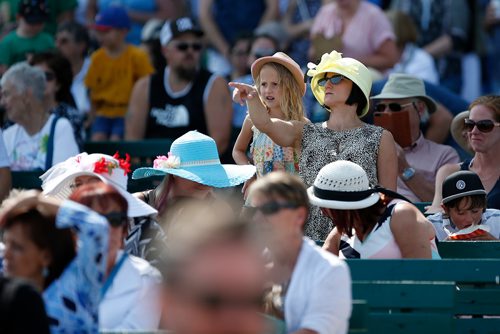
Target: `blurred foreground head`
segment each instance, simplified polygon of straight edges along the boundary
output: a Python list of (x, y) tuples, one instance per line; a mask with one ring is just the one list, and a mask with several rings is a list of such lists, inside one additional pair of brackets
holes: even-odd
[(263, 260), (254, 240), (251, 226), (245, 221), (238, 221), (226, 216), (217, 215), (217, 209), (202, 201), (195, 201), (183, 205), (183, 209), (170, 227), (168, 248), (163, 273), (165, 281), (164, 297), (165, 311), (162, 327), (178, 334), (211, 333), (217, 334), (232, 333), (262, 333), (264, 328), (264, 318), (260, 315), (264, 286), (264, 267)]

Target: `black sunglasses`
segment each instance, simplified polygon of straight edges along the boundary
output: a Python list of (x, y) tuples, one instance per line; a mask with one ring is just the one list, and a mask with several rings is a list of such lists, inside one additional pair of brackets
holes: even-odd
[(475, 126), (481, 132), (486, 133), (490, 132), (496, 127), (500, 126), (500, 123), (492, 121), (493, 120), (484, 120), (476, 121), (478, 122), (469, 119), (465, 119), (464, 125), (466, 130), (470, 133), (474, 128)]
[(386, 108), (390, 108), (388, 109), (393, 112), (398, 112), (404, 109), (404, 108), (413, 104), (413, 102), (409, 102), (411, 103), (403, 104), (403, 105), (396, 103), (391, 103), (387, 104), (381, 103), (377, 104), (375, 108), (377, 112), (382, 112), (386, 110)]
[(122, 212), (112, 212), (107, 214), (103, 214), (103, 215), (108, 221), (111, 226), (115, 227), (119, 227), (127, 224), (128, 222), (128, 215)]
[(69, 38), (61, 37), (62, 38), (58, 38), (56, 41), (57, 43), (61, 45), (65, 45), (69, 43), (70, 41), (70, 39)]
[(277, 202), (270, 202), (257, 207), (249, 206), (245, 205), (244, 208), (245, 213), (246, 217), (252, 217), (257, 213), (255, 212), (259, 211), (264, 215), (271, 215), (276, 213), (283, 209), (294, 209), (299, 207), (300, 206), (294, 203), (284, 202), (283, 203)]
[(339, 75), (335, 75), (329, 78), (325, 77), (318, 80), (318, 85), (322, 87), (324, 87), (328, 81), (332, 83), (334, 85), (336, 85), (340, 83), (344, 77), (345, 76)]
[(216, 292), (199, 292), (195, 294), (193, 292), (191, 298), (193, 298), (196, 303), (208, 309), (215, 310), (220, 310), (225, 308), (229, 309), (240, 308), (250, 308), (259, 309), (262, 307), (264, 299), (264, 294), (240, 296), (236, 296), (224, 295), (220, 293)]
[(176, 44), (176, 48), (180, 51), (187, 51), (189, 47), (190, 48), (194, 51), (199, 51), (202, 49), (202, 45), (203, 44), (194, 42), (194, 43), (181, 42)]

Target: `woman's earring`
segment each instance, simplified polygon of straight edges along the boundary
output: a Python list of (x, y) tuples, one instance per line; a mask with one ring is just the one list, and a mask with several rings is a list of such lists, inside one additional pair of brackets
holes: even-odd
[(49, 274), (49, 270), (48, 267), (43, 267), (42, 272), (42, 276), (45, 278), (47, 278)]

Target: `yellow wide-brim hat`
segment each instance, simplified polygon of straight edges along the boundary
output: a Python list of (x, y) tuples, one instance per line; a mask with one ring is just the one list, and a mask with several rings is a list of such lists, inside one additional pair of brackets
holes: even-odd
[(324, 106), (325, 88), (318, 85), (318, 81), (324, 77), (326, 73), (335, 73), (340, 74), (349, 79), (361, 89), (366, 99), (366, 105), (359, 117), (363, 117), (368, 113), (370, 100), (369, 99), (372, 83), (372, 75), (368, 68), (356, 59), (350, 58), (342, 58), (341, 54), (334, 50), (330, 53), (324, 53), (319, 64), (309, 63), (307, 75), (311, 77), (311, 89), (315, 97), (320, 104)]

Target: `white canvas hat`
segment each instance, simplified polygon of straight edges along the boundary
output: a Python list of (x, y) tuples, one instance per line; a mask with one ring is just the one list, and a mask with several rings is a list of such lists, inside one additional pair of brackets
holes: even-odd
[(71, 185), (72, 185), (76, 177), (85, 175), (97, 177), (103, 182), (115, 187), (128, 202), (128, 216), (132, 218), (157, 214), (157, 210), (147, 204), (134, 196), (127, 191), (128, 176), (127, 176), (129, 165), (128, 160), (120, 159), (117, 155), (113, 156), (102, 154), (93, 154), (81, 153), (62, 162), (55, 165), (40, 177), (42, 181), (43, 194), (66, 200), (72, 193)]
[(341, 160), (326, 164), (319, 172), (314, 182), (314, 185), (308, 188), (307, 192), (311, 203), (317, 206), (327, 208), (345, 210), (361, 209), (369, 207), (378, 202), (380, 197), (378, 190), (370, 187), (367, 175), (363, 168), (353, 162)]

